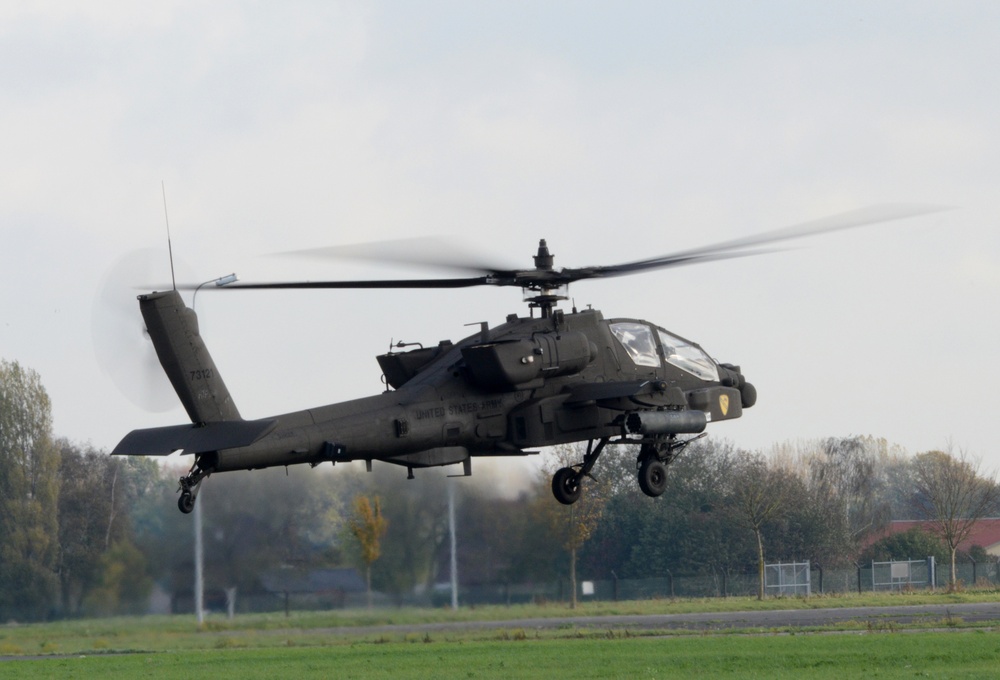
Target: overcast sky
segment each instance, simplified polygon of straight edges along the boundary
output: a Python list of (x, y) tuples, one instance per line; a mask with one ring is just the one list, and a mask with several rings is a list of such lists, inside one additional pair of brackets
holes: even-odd
[[(786, 252), (572, 286), (576, 305), (600, 308), (607, 317), (642, 317), (699, 343), (719, 361), (737, 363), (759, 390), (759, 403), (739, 420), (710, 426), (710, 433), (754, 450), (804, 438), (872, 434), (915, 452), (953, 446), (1000, 468), (997, 416), (1000, 255), (1000, 5), (992, 2), (364, 2), (4, 2), (0, 9), (0, 357), (37, 370), (52, 399), (55, 435), (109, 449), (132, 428), (184, 423), (183, 409), (147, 412), (121, 394), (111, 374), (142, 376), (144, 343), (133, 286), (170, 282), (161, 181), (165, 189), (178, 277), (196, 283), (233, 272), (248, 280), (440, 275), (408, 268), (264, 257), (285, 250), (427, 235), (455, 237), (466, 251), (512, 266), (529, 266), (539, 238), (547, 238), (558, 266), (613, 265), (875, 204), (897, 202), (956, 206), (948, 212), (803, 240)], [(376, 357), (394, 340), (429, 343), (468, 336), (477, 322), (502, 323), (507, 313), (526, 311), (515, 288), (449, 291), (201, 292), (196, 300), (204, 337), (244, 417), (259, 417), (377, 393), (381, 388)], [(111, 367), (100, 367), (93, 340), (110, 348)], [(135, 261), (149, 261), (152, 270), (136, 274)]]

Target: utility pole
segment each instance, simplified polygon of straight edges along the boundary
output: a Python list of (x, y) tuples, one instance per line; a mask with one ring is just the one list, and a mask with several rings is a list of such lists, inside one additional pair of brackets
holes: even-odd
[(454, 482), (448, 479), (448, 495), (449, 517), (450, 543), (451, 552), (450, 557), (451, 587), (451, 606), (453, 610), (458, 610), (458, 587), (457, 564), (457, 548), (454, 492)]
[(204, 608), (203, 567), (204, 556), (202, 536), (202, 513), (203, 499), (199, 499), (195, 504), (194, 513), (195, 563), (195, 580), (194, 589), (195, 607), (198, 625), (200, 626), (204, 623)]

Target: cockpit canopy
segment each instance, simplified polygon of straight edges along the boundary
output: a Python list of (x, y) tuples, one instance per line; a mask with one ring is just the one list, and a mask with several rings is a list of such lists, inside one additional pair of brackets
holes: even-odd
[(608, 323), (612, 333), (621, 344), (636, 365), (657, 368), (661, 367), (661, 357), (669, 364), (706, 381), (713, 382), (719, 381), (719, 374), (717, 365), (700, 347), (661, 328), (637, 321), (614, 320)]

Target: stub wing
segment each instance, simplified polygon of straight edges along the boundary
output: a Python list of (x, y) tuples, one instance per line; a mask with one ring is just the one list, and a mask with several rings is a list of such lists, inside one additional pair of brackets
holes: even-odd
[(181, 449), (184, 453), (201, 453), (248, 446), (270, 433), (277, 424), (277, 420), (271, 419), (212, 422), (202, 425), (191, 424), (134, 430), (124, 437), (112, 452), (113, 455), (132, 455), (165, 456)]
[(591, 383), (580, 383), (569, 388), (570, 396), (566, 404), (575, 404), (590, 401), (607, 401), (630, 397), (640, 394), (649, 384), (649, 380), (633, 380), (631, 381), (622, 381)]

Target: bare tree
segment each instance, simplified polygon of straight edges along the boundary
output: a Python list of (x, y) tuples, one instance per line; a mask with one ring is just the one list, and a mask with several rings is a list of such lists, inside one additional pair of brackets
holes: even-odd
[(772, 465), (759, 453), (746, 453), (736, 459), (731, 472), (732, 485), (731, 510), (736, 522), (752, 532), (756, 541), (758, 565), (758, 599), (763, 600), (765, 592), (765, 566), (763, 529), (768, 522), (777, 518), (785, 509), (793, 478), (792, 473), (782, 468)]
[(866, 535), (885, 526), (889, 520), (889, 507), (879, 496), (881, 462), (878, 455), (877, 442), (865, 437), (849, 437), (845, 438), (828, 438), (822, 442), (822, 456), (814, 469), (816, 485), (821, 488), (827, 487), (840, 498), (844, 522), (848, 533), (848, 541), (852, 548), (857, 548)]
[(922, 518), (929, 520), (934, 530), (948, 547), (951, 560), (950, 587), (954, 588), (957, 583), (955, 563), (958, 546), (968, 538), (977, 521), (995, 512), (1000, 498), (1000, 490), (992, 474), (988, 477), (980, 473), (980, 461), (970, 457), (964, 450), (955, 455), (950, 452), (933, 451), (917, 455), (914, 461), (916, 492), (913, 498), (914, 508)]
[[(607, 486), (591, 479), (586, 482), (580, 499), (568, 507), (555, 502), (551, 495), (543, 491), (537, 496), (542, 511), (547, 517), (551, 528), (569, 554), (570, 560), (570, 607), (575, 609), (577, 602), (577, 582), (576, 565), (578, 552), (594, 533), (602, 516), (608, 499)], [(553, 470), (579, 462), (583, 457), (582, 447), (578, 445), (562, 445), (553, 448), (553, 459), (543, 472), (542, 482), (546, 485)]]

